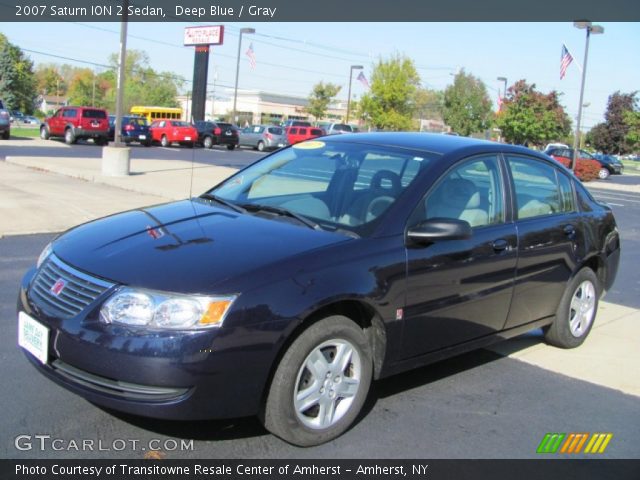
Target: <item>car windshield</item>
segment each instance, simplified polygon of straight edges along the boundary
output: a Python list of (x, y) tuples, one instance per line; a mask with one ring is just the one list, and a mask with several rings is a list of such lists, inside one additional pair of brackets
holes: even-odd
[(433, 153), (372, 145), (341, 142), (310, 141), (301, 143), (273, 154), (238, 173), (207, 193), (253, 211), (255, 206), (277, 207), (310, 219), (322, 228), (329, 230), (348, 230), (363, 236), (371, 232), (376, 222), (396, 201), (421, 170), (441, 155)]

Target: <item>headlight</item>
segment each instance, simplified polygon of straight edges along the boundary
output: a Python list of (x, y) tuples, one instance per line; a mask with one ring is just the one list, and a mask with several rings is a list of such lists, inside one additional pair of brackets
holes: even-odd
[(36, 266), (39, 268), (52, 252), (52, 243), (50, 242), (51, 243), (47, 244), (40, 254), (38, 258)]
[(183, 295), (129, 288), (119, 289), (102, 307), (100, 313), (101, 322), (162, 329), (201, 329), (221, 326), (228, 311), (236, 296), (215, 297)]

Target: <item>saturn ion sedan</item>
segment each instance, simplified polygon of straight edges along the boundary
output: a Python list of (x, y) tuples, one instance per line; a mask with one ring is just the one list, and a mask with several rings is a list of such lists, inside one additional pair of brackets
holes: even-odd
[(269, 431), (295, 445), (312, 446), (334, 439), (351, 426), (361, 410), (372, 381), (542, 327), (547, 342), (566, 349), (580, 346), (593, 326), (600, 297), (611, 287), (618, 269), (621, 241), (611, 209), (597, 202), (568, 170), (548, 156), (524, 148), (452, 136), (417, 133), (340, 134), (300, 143), (267, 156), (198, 197), (121, 213), (75, 227), (53, 240), (23, 279), (18, 299), (19, 343), (35, 368), (55, 382), (98, 405), (138, 415), (168, 419), (205, 419), (257, 415)]

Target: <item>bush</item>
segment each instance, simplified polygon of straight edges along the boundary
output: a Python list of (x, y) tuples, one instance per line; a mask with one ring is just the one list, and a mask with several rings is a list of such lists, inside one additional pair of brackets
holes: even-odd
[[(586, 182), (597, 179), (598, 178), (598, 174), (601, 168), (601, 165), (598, 161), (590, 159), (577, 159), (576, 168), (574, 173), (581, 181)], [(563, 158), (555, 158), (558, 162), (563, 164), (565, 167), (569, 168), (570, 164), (570, 160)]]

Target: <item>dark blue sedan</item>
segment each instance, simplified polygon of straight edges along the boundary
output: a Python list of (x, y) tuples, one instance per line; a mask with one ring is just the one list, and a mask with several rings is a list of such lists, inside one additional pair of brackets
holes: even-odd
[(359, 414), (372, 381), (542, 327), (549, 343), (564, 348), (578, 347), (586, 338), (594, 324), (599, 299), (612, 286), (618, 267), (621, 243), (612, 210), (594, 200), (572, 173), (548, 157), (524, 148), (452, 136), (403, 133), (344, 134), (305, 142), (275, 152), (241, 171), (199, 197), (125, 212), (73, 228), (52, 241), (22, 281), (18, 302), (19, 342), (31, 364), (52, 380), (98, 405), (143, 416), (172, 419), (201, 419), (258, 415), (267, 429), (294, 445), (309, 446), (332, 440), (350, 427)]
[[(121, 138), (122, 142), (129, 144), (129, 143), (136, 142), (147, 147), (151, 146), (152, 142), (151, 135), (149, 129), (149, 125), (146, 119), (142, 117), (132, 116), (123, 116), (121, 122)], [(115, 133), (115, 115), (109, 115), (109, 127), (108, 138), (110, 141), (114, 141)]]

